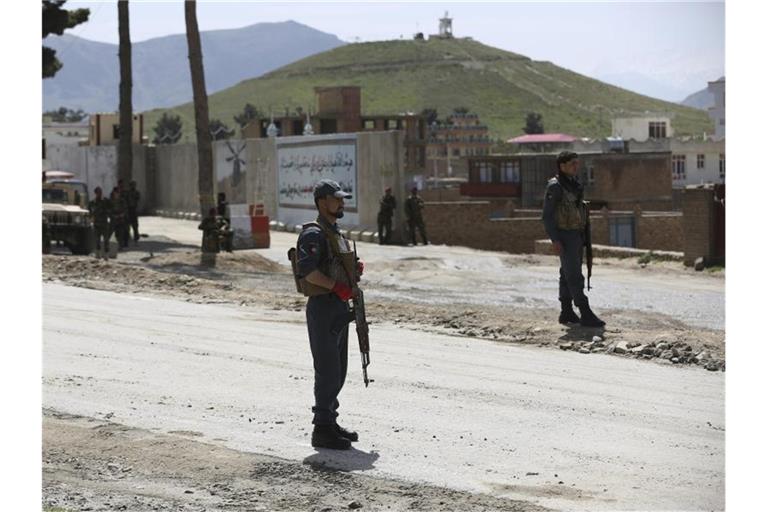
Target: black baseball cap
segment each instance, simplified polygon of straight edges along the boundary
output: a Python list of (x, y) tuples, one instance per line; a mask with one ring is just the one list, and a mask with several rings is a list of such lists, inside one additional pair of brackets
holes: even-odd
[(570, 151), (563, 151), (558, 154), (556, 161), (557, 165), (567, 163), (574, 159), (578, 159), (578, 154), (574, 152)]
[(335, 197), (340, 198), (349, 199), (353, 197), (352, 194), (343, 191), (340, 185), (336, 181), (328, 179), (323, 179), (316, 184), (314, 190), (314, 198), (317, 199), (332, 195)]

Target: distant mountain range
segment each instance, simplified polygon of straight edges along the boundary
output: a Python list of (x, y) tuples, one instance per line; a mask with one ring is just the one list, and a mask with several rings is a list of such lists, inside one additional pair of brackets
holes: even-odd
[[(704, 110), (708, 110), (710, 107), (714, 107), (715, 103), (714, 95), (705, 88), (690, 95), (680, 102), (680, 104)], [(725, 77), (721, 77), (717, 80), (721, 80)]]
[[(207, 92), (211, 94), (308, 56), (347, 44), (334, 36), (293, 21), (276, 23), (260, 23), (237, 29), (207, 31), (201, 32)], [(46, 38), (42, 43), (56, 50), (63, 67), (54, 78), (43, 80), (43, 110), (51, 110), (63, 106), (88, 112), (117, 111), (119, 103), (119, 74), (118, 45), (91, 41), (65, 34)], [(135, 111), (172, 106), (191, 101), (192, 97), (186, 37), (183, 33), (134, 43), (132, 47), (133, 75), (133, 106)]]
[[(521, 134), (527, 112), (541, 113), (545, 131), (567, 133), (578, 136), (595, 137), (610, 135), (612, 117), (661, 113), (670, 115), (676, 133), (681, 135), (714, 131), (707, 113), (689, 107), (644, 96), (594, 79), (544, 61), (535, 61), (526, 56), (491, 47), (470, 39), (432, 39), (426, 40), (398, 40), (348, 44), (303, 59), (211, 95), (209, 99), (210, 116), (231, 124), (233, 116), (241, 112), (245, 103), (250, 102), (264, 112), (281, 113), (298, 107), (315, 109), (314, 86), (356, 85), (361, 87), (362, 112), (368, 115), (419, 112), (426, 108), (436, 108), (441, 119), (458, 107), (465, 107), (478, 114), (492, 136), (504, 139)], [(183, 123), (183, 141), (194, 140), (193, 104), (187, 103), (172, 108), (145, 112), (145, 125), (151, 128), (165, 111), (180, 116)]]

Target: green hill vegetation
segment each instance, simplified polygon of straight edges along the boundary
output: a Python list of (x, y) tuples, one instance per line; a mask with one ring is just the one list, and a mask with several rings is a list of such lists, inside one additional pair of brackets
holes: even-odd
[[(610, 136), (612, 118), (650, 113), (670, 115), (676, 136), (712, 132), (712, 124), (706, 112), (634, 93), (559, 67), (550, 62), (534, 61), (527, 57), (491, 47), (469, 39), (402, 40), (349, 44), (295, 62), (255, 79), (248, 80), (209, 96), (210, 115), (235, 128), (234, 116), (241, 112), (246, 103), (252, 103), (264, 112), (272, 111), (277, 115), (298, 107), (315, 109), (314, 86), (356, 85), (361, 87), (363, 115), (421, 112), (425, 108), (436, 108), (441, 119), (458, 107), (466, 107), (488, 125), (491, 136), (502, 140), (522, 134), (526, 114), (533, 111), (542, 114), (545, 132), (558, 132), (587, 137)], [(192, 103), (187, 103), (170, 109), (157, 109), (144, 113), (148, 133), (165, 111), (180, 116), (184, 127), (182, 142), (194, 141), (194, 121)]]

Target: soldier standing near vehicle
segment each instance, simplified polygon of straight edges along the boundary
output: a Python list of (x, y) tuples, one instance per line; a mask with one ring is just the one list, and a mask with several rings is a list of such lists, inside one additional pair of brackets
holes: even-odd
[(405, 212), (413, 245), (417, 245), (416, 238), (416, 229), (418, 228), (425, 246), (428, 244), (422, 213), (424, 206), (423, 198), (419, 197), (417, 187), (413, 187), (411, 196), (406, 199), (405, 206)]
[(380, 207), (377, 218), (378, 226), (379, 244), (389, 244), (391, 239), (392, 225), (392, 219), (396, 205), (396, 200), (392, 193), (391, 187), (387, 187), (385, 190), (385, 194), (380, 201)]
[[(140, 199), (140, 194), (136, 187), (136, 182), (132, 180), (129, 184), (129, 188), (125, 195), (125, 200), (127, 208), (127, 220), (129, 225), (133, 232), (133, 240), (137, 243), (140, 237), (138, 229), (138, 216), (137, 212)], [(128, 234), (130, 239), (130, 231)]]
[(336, 223), (344, 214), (344, 200), (353, 197), (348, 193), (344, 192), (336, 181), (322, 179), (314, 188), (314, 200), (318, 213), (317, 221), (304, 225), (298, 239), (296, 260), (297, 276), (303, 293), (309, 297), (306, 308), (306, 316), (314, 369), (314, 394), (312, 446), (336, 449), (349, 449), (352, 441), (358, 441), (358, 435), (339, 426), (337, 422), (339, 404), (338, 397), (346, 379), (348, 354), (348, 324), (352, 320), (348, 301), (352, 298), (357, 281), (363, 270), (363, 263), (357, 261), (349, 243), (341, 233)]
[(110, 203), (111, 209), (110, 213), (111, 225), (111, 233), (114, 233), (120, 249), (126, 248), (128, 245), (128, 212), (125, 200), (121, 195), (120, 188), (115, 187), (110, 196)]
[(111, 204), (108, 200), (102, 197), (102, 191), (101, 187), (95, 187), (94, 192), (95, 198), (89, 202), (88, 209), (93, 221), (96, 240), (96, 257), (107, 259), (109, 251), (109, 240), (111, 236), (110, 225)]
[[(584, 201), (584, 189), (577, 176), (579, 168), (578, 154), (570, 151), (562, 151), (556, 159), (558, 171), (555, 177), (549, 180), (546, 188), (542, 218), (547, 234), (551, 240), (554, 252), (560, 256), (559, 299), (561, 303), (561, 311), (558, 322), (562, 324), (577, 323), (589, 327), (601, 327), (606, 324), (594, 314), (589, 305), (588, 299), (584, 292), (584, 277), (581, 271), (587, 223), (587, 205)], [(581, 318), (573, 311), (572, 302), (580, 309)]]

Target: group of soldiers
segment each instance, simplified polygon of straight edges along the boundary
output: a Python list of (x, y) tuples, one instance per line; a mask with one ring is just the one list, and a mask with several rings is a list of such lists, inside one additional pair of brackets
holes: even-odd
[[(332, 180), (321, 180), (314, 189), (314, 199), (318, 214), (316, 221), (304, 225), (297, 241), (293, 261), (298, 290), (307, 297), (306, 317), (314, 369), (314, 393), (312, 447), (346, 450), (359, 438), (358, 434), (338, 424), (339, 394), (346, 379), (348, 356), (348, 326), (356, 317), (350, 315), (349, 302), (362, 299), (357, 284), (363, 273), (364, 266), (337, 225), (337, 220), (344, 216), (344, 200), (353, 197)], [(582, 259), (588, 234), (588, 204), (584, 199), (584, 189), (578, 178), (578, 154), (566, 151), (558, 154), (556, 175), (547, 183), (544, 200), (542, 219), (554, 251), (560, 258), (559, 281), (559, 300), (562, 308), (558, 320), (563, 325), (578, 324), (585, 327), (603, 328), (606, 323), (595, 315), (584, 292), (584, 277), (582, 273)], [(391, 221), (397, 203), (388, 188), (380, 202), (379, 223), (380, 243), (390, 243)], [(421, 214), (423, 203), (415, 187), (405, 205), (412, 239), (415, 246), (415, 229), (419, 229), (427, 244)], [(574, 303), (579, 310), (580, 316), (573, 309)]]
[[(411, 194), (405, 201), (405, 211), (409, 233), (412, 245), (417, 245), (416, 236), (416, 231), (418, 230), (425, 246), (429, 243), (427, 239), (425, 226), (422, 214), (424, 206), (424, 201), (418, 194), (418, 187), (412, 187)], [(386, 187), (384, 196), (380, 199), (380, 206), (377, 218), (379, 239), (379, 244), (390, 244), (392, 241), (392, 221), (396, 207), (396, 200), (392, 193), (391, 187)]]
[(103, 197), (102, 187), (95, 187), (94, 192), (94, 199), (89, 202), (88, 207), (93, 223), (96, 239), (96, 257), (105, 259), (109, 258), (110, 239), (114, 233), (120, 250), (129, 246), (130, 234), (132, 229), (134, 243), (138, 243), (139, 238), (138, 215), (138, 207), (140, 199), (140, 194), (136, 187), (136, 181), (131, 181), (126, 191), (123, 180), (119, 180), (117, 186), (112, 189), (108, 198)]

